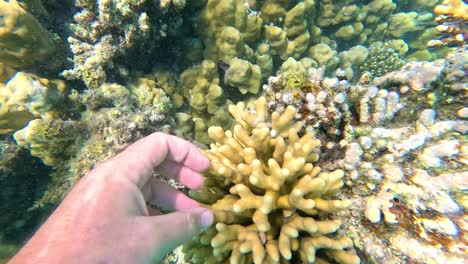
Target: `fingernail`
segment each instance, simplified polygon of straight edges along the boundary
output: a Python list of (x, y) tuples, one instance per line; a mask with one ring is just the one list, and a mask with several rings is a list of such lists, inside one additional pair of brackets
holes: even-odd
[(201, 214), (200, 219), (201, 228), (204, 230), (205, 229), (212, 225), (214, 216), (213, 217), (213, 213), (209, 210), (203, 210), (205, 211)]

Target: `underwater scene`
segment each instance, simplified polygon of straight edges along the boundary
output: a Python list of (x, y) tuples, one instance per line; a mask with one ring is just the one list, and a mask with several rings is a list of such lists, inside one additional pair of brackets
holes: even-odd
[(466, 43), (468, 20), (468, 2), (463, 0), (85, 0), (0, 0), (0, 263), (6, 263), (28, 240), (78, 181), (99, 163), (115, 155), (137, 140), (158, 131), (178, 136), (195, 144), (210, 161), (203, 187), (193, 190), (174, 185), (214, 212), (214, 225), (165, 257), (162, 263), (255, 263), (376, 263), (380, 264), (419, 263), (468, 263), (468, 51)]

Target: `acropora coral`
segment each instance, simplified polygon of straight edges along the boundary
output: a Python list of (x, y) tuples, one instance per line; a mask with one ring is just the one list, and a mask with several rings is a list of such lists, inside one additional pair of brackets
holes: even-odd
[(294, 121), (295, 111), (293, 107), (288, 107), (282, 115), (275, 111), (270, 115), (267, 108), (266, 99), (262, 97), (255, 102), (255, 108), (248, 109), (242, 102), (228, 108), (236, 123), (233, 129), (226, 131), (220, 127), (210, 127), (208, 133), (215, 142), (203, 153), (211, 160), (211, 168), (205, 173), (206, 183), (202, 189), (191, 192), (191, 196), (205, 204), (214, 211), (216, 224), (184, 246), (186, 260), (196, 263), (223, 263), (228, 260), (232, 263), (285, 263), (289, 261), (305, 263), (321, 262), (328, 258), (339, 263), (359, 263), (359, 259), (351, 249), (353, 245), (350, 239), (346, 237), (338, 238), (332, 235), (340, 226), (341, 222), (329, 216), (334, 212), (346, 209), (350, 204), (349, 200), (332, 198), (342, 187), (343, 170), (323, 171), (315, 165), (319, 157), (316, 148), (322, 143), (315, 139), (311, 131), (299, 136), (303, 124)]

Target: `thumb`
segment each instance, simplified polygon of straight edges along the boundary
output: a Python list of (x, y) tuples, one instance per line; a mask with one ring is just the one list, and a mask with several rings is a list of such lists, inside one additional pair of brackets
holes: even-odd
[(183, 210), (168, 214), (156, 216), (153, 217), (153, 223), (156, 227), (158, 234), (159, 243), (160, 253), (164, 255), (206, 229), (213, 223), (213, 213), (209, 210), (205, 208), (190, 208), (192, 209)]

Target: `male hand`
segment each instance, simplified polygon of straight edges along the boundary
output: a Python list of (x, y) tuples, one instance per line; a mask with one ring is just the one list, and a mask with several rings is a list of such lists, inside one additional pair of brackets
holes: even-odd
[[(163, 177), (175, 179), (189, 188), (199, 188), (203, 183), (203, 178), (200, 173), (209, 167), (209, 160), (193, 145), (182, 139), (162, 133), (155, 133), (132, 144), (121, 153), (99, 165), (79, 181), (52, 215), (19, 253), (12, 259), (12, 263), (155, 263), (167, 253), (211, 225), (213, 220), (213, 214), (207, 209), (201, 208), (200, 204), (153, 176), (155, 169)], [(147, 208), (147, 202), (176, 212), (164, 215), (155, 215), (153, 210)]]

